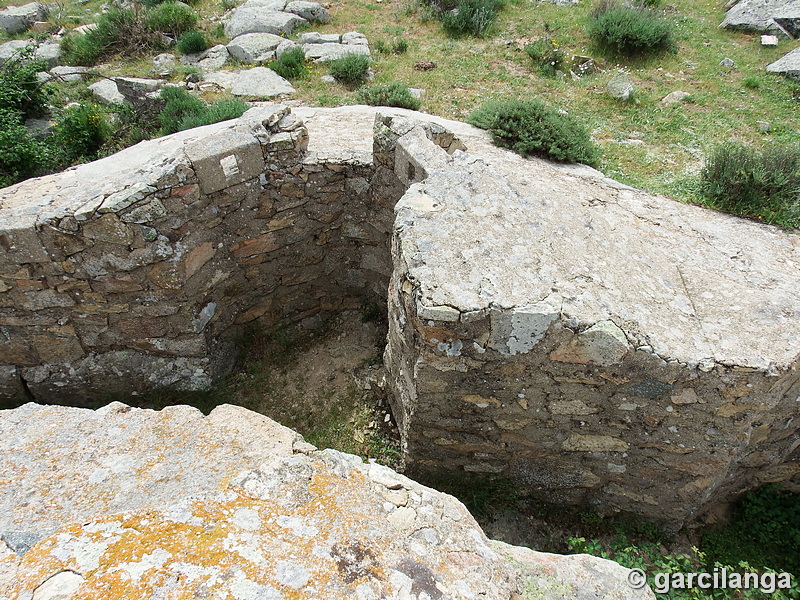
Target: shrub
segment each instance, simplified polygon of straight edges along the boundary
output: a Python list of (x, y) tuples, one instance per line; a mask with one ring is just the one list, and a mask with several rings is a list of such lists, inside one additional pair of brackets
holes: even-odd
[(361, 83), (366, 80), (368, 73), (370, 64), (370, 60), (367, 56), (354, 54), (349, 54), (341, 58), (330, 61), (329, 63), (330, 74), (339, 82), (350, 85)]
[(442, 12), (440, 18), (443, 28), (449, 35), (457, 37), (468, 35), (479, 37), (485, 36), (489, 31), (503, 3), (499, 0), (460, 0), (454, 9)]
[(421, 102), (418, 98), (413, 97), (408, 87), (400, 82), (394, 82), (387, 84), (359, 88), (357, 95), (357, 100), (362, 103), (374, 106), (383, 106), (407, 108), (414, 110), (418, 110), (420, 106)]
[(91, 160), (97, 157), (98, 152), (111, 135), (111, 127), (104, 114), (95, 104), (82, 104), (65, 110), (63, 116), (55, 126), (55, 138), (69, 161), (80, 160)]
[(159, 116), (163, 135), (199, 126), (215, 123), (220, 121), (239, 117), (247, 110), (248, 106), (244, 101), (236, 100), (220, 101), (210, 106), (184, 89), (177, 87), (164, 87), (161, 92), (161, 97), (166, 102)]
[(558, 44), (549, 38), (544, 38), (525, 46), (524, 50), (529, 55), (536, 65), (541, 74), (550, 77), (554, 77), (557, 71), (562, 70), (563, 62), (563, 55), (559, 48)]
[(760, 79), (756, 76), (748, 76), (743, 79), (742, 82), (743, 87), (753, 90), (757, 90), (761, 87), (761, 83)]
[(184, 54), (194, 54), (202, 52), (208, 48), (208, 43), (203, 33), (196, 31), (189, 31), (181, 35), (176, 44), (179, 51)]
[(300, 78), (305, 76), (309, 73), (311, 68), (309, 62), (306, 58), (302, 48), (298, 47), (285, 52), (276, 60), (269, 62), (267, 66), (283, 78), (291, 80)]
[(147, 28), (152, 31), (167, 33), (177, 38), (180, 35), (192, 29), (196, 26), (198, 19), (197, 13), (191, 8), (180, 2), (171, 1), (167, 1), (157, 5), (149, 10), (146, 19)]
[(534, 155), (562, 162), (578, 162), (590, 165), (596, 164), (598, 153), (590, 138), (588, 131), (572, 116), (562, 113), (538, 100), (515, 100), (511, 101), (491, 101), (484, 104), (470, 116), (469, 123), (490, 131), (496, 144), (509, 148), (523, 155)]
[(0, 73), (0, 110), (8, 110), (19, 115), (20, 121), (26, 117), (37, 116), (44, 113), (47, 100), (47, 92), (45, 88), (36, 76), (36, 72), (48, 70), (46, 64), (38, 60), (32, 60), (36, 48), (36, 44), (31, 44), (14, 55), (3, 64)]
[(673, 38), (673, 28), (671, 23), (651, 9), (643, 7), (623, 7), (607, 2), (591, 14), (587, 29), (588, 36), (602, 49), (611, 54), (631, 57), (676, 50), (677, 46)]
[(100, 58), (114, 53), (133, 54), (152, 48), (157, 42), (156, 37), (152, 31), (148, 31), (141, 17), (132, 10), (113, 8), (99, 18), (95, 28), (84, 34), (70, 34), (64, 37), (60, 47), (63, 58), (68, 64), (90, 66), (95, 64)]
[(19, 112), (5, 108), (0, 108), (0, 187), (11, 185), (26, 178), (38, 175), (43, 173), (52, 159), (50, 148), (47, 144), (34, 138), (23, 124)]
[(707, 160), (701, 175), (701, 190), (709, 205), (729, 213), (759, 218), (767, 222), (787, 227), (800, 227), (800, 144), (778, 144), (769, 146), (762, 151), (737, 143), (727, 143), (716, 147)]

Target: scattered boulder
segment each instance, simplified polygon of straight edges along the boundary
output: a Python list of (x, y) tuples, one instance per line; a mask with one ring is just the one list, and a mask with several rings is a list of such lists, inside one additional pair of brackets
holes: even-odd
[(152, 72), (161, 77), (169, 77), (174, 71), (177, 65), (176, 59), (172, 54), (166, 53), (162, 53), (153, 58), (153, 67)]
[(271, 599), (295, 597), (338, 598), (481, 598), (489, 600), (516, 598), (606, 598), (610, 600), (655, 600), (650, 588), (634, 589), (627, 583), (633, 572), (611, 561), (586, 555), (560, 556), (489, 540), (465, 507), (455, 498), (422, 485), (380, 464), (364, 463), (360, 457), (331, 450), (318, 451), (295, 432), (261, 415), (238, 406), (220, 405), (207, 416), (191, 406), (172, 406), (159, 411), (138, 409), (116, 402), (97, 410), (30, 404), (0, 413), (0, 487), (0, 597), (59, 600), (108, 596), (109, 586), (121, 581), (128, 598), (181, 597)]
[(735, 68), (735, 62), (731, 59), (726, 57), (719, 63), (721, 67), (728, 69), (732, 69)]
[(215, 83), (224, 89), (230, 90), (231, 94), (238, 96), (264, 98), (271, 98), (283, 95), (295, 93), (295, 90), (289, 82), (267, 67), (257, 67), (239, 71), (222, 71), (210, 73), (205, 77), (203, 81)]
[(280, 36), (269, 33), (248, 33), (236, 37), (226, 46), (229, 54), (242, 62), (250, 64), (270, 61), (277, 57), (276, 50), (286, 39)]
[(759, 32), (794, 38), (800, 31), (800, 4), (795, 0), (741, 0), (729, 9), (720, 27), (735, 30)]
[(370, 56), (368, 41), (365, 35), (357, 32), (349, 32), (342, 35), (334, 34), (321, 34), (317, 32), (308, 32), (301, 35), (298, 41), (301, 45), (307, 58), (320, 62), (325, 62), (341, 58), (352, 54)]
[(779, 42), (778, 36), (774, 35), (761, 35), (760, 41), (762, 46), (770, 46), (777, 47)]
[(38, 3), (30, 3), (22, 6), (9, 6), (0, 12), (0, 30), (9, 34), (15, 34), (23, 32), (27, 30), (32, 26), (34, 22), (42, 21), (46, 18), (47, 12), (46, 7)]
[(758, 129), (761, 133), (768, 133), (771, 129), (771, 123), (768, 121), (763, 121), (759, 120), (761, 121), (756, 121), (756, 125)]
[(282, 43), (275, 49), (276, 58), (280, 58), (284, 53), (296, 48), (300, 47), (297, 43), (291, 40), (284, 39)]
[[(33, 59), (42, 60), (50, 67), (57, 66), (61, 54), (58, 42), (48, 42), (38, 45), (33, 55)], [(0, 45), (0, 65), (4, 64), (13, 57), (18, 56), (27, 47), (36, 43), (31, 39), (25, 39), (23, 40), (12, 40)]]
[(125, 98), (118, 88), (116, 83), (112, 80), (108, 79), (102, 79), (88, 86), (88, 88), (97, 99), (102, 103), (110, 105), (118, 105), (124, 103)]
[(766, 67), (767, 72), (781, 74), (795, 80), (800, 80), (800, 48), (796, 48), (784, 56)]
[(300, 35), (297, 41), (300, 45), (311, 44), (334, 43), (339, 44), (342, 40), (342, 36), (339, 34), (322, 34), (318, 32), (305, 32)]
[(302, 0), (295, 0), (287, 4), (285, 8), (285, 12), (293, 13), (310, 22), (314, 22), (325, 23), (331, 21), (331, 16), (329, 12), (317, 2), (313, 2)]
[(181, 63), (196, 66), (205, 71), (213, 71), (221, 68), (230, 60), (230, 55), (226, 46), (220, 44), (212, 47), (198, 54), (185, 55), (181, 57)]
[(246, 4), (236, 10), (224, 26), (225, 35), (231, 38), (235, 38), (245, 33), (268, 33), (276, 35), (289, 34), (298, 26), (308, 24), (307, 20), (292, 13), (280, 12), (265, 12), (262, 7)]
[(29, 133), (36, 139), (41, 140), (45, 139), (53, 134), (54, 130), (54, 123), (46, 119), (38, 119), (32, 118), (26, 120), (24, 124)]
[(665, 96), (661, 101), (664, 105), (670, 105), (680, 103), (685, 101), (691, 96), (689, 93), (682, 91), (673, 91)]
[(607, 93), (613, 98), (622, 101), (626, 101), (630, 100), (635, 90), (634, 86), (630, 81), (626, 74), (622, 72), (618, 72), (608, 83), (606, 86)]

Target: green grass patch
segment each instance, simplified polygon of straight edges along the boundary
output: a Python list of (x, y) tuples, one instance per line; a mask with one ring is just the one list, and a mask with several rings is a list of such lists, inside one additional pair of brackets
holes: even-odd
[(239, 100), (222, 100), (210, 105), (181, 88), (177, 87), (164, 87), (161, 92), (161, 96), (165, 101), (165, 105), (158, 116), (163, 135), (239, 117), (249, 108), (246, 102)]
[(346, 85), (356, 85), (362, 83), (366, 80), (371, 62), (368, 56), (357, 54), (349, 54), (341, 58), (330, 61), (328, 63), (330, 73), (337, 81)]
[(306, 58), (303, 49), (298, 47), (285, 52), (275, 60), (268, 63), (267, 66), (282, 77), (288, 80), (296, 80), (309, 76), (312, 70), (311, 61)]
[(632, 57), (656, 54), (677, 50), (677, 45), (673, 36), (673, 24), (658, 13), (648, 7), (637, 7), (619, 6), (612, 0), (604, 0), (601, 4), (590, 16), (587, 28), (587, 35), (603, 50), (614, 56)]

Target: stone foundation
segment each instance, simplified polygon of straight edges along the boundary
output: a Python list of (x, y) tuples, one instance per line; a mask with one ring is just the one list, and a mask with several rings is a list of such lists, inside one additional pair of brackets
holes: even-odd
[(188, 389), (206, 388), (232, 364), (234, 340), (244, 326), (270, 328), (293, 321), (312, 326), (323, 314), (374, 302), (388, 303), (390, 327), (385, 359), (392, 402), (409, 467), (455, 469), (513, 478), (526, 491), (557, 503), (593, 505), (599, 512), (633, 511), (677, 526), (700, 515), (713, 504), (767, 482), (784, 481), (799, 490), (800, 344), (800, 254), (797, 234), (647, 195), (607, 179), (593, 169), (524, 159), (493, 146), (484, 133), (465, 125), (403, 110), (354, 107), (331, 109), (254, 108), (240, 119), (145, 142), (109, 158), (0, 191), (0, 398), (14, 404), (31, 396), (41, 401), (79, 403), (88, 399), (167, 385)]

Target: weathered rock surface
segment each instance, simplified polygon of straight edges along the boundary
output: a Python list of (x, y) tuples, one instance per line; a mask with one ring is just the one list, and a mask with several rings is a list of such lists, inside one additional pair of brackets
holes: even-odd
[(306, 58), (321, 62), (333, 60), (352, 54), (370, 56), (368, 41), (365, 35), (357, 32), (348, 32), (344, 34), (321, 34), (317, 32), (305, 32), (299, 37), (298, 43), (303, 49)]
[(623, 101), (629, 100), (632, 96), (635, 90), (633, 85), (630, 81), (626, 74), (622, 72), (619, 72), (613, 76), (606, 86), (606, 91), (612, 98)]
[(13, 411), (0, 411), (0, 597), (4, 600), (60, 600), (128, 597), (191, 596), (207, 598), (435, 598), (505, 600), (511, 597), (558, 599), (589, 593), (608, 599), (654, 599), (650, 590), (631, 590), (626, 584), (627, 569), (599, 558), (545, 554), (488, 540), (464, 507), (454, 498), (425, 487), (385, 467), (331, 450), (320, 452), (304, 442), (300, 436), (265, 417), (239, 407), (222, 405), (205, 418), (197, 409), (179, 405), (156, 413), (115, 403), (96, 411), (29, 404)]
[(261, 98), (273, 98), (278, 96), (292, 94), (296, 91), (288, 81), (267, 67), (256, 67), (249, 69), (234, 71), (222, 71), (210, 73), (204, 77), (204, 81), (212, 82), (225, 89), (230, 90), (231, 94), (238, 96)]
[(110, 79), (102, 79), (89, 85), (88, 88), (97, 99), (103, 103), (112, 105), (117, 104), (121, 104), (125, 101), (125, 97), (119, 90), (116, 82)]
[(800, 80), (800, 48), (797, 48), (787, 54), (778, 60), (768, 65), (766, 69), (768, 72), (781, 74), (792, 79)]
[(276, 48), (287, 40), (280, 36), (268, 33), (248, 33), (236, 37), (231, 42), (227, 44), (227, 48), (230, 55), (239, 60), (249, 64), (261, 62), (267, 62), (276, 59)]
[(298, 26), (308, 24), (307, 20), (295, 14), (284, 12), (273, 12), (267, 11), (261, 6), (246, 3), (234, 11), (230, 18), (225, 22), (224, 29), (226, 35), (231, 38), (248, 33), (268, 33), (276, 35), (287, 35), (292, 33)]
[[(44, 61), (50, 67), (57, 66), (60, 56), (60, 45), (56, 42), (49, 42), (38, 45), (33, 55), (33, 58)], [(32, 44), (33, 40), (28, 39), (26, 40), (12, 40), (0, 45), (0, 66), (11, 58), (19, 55), (21, 51)]]
[(181, 57), (181, 63), (186, 64), (195, 65), (206, 72), (222, 68), (230, 59), (229, 51), (225, 45), (218, 44), (198, 54), (190, 55), (185, 55)]
[(768, 33), (786, 37), (796, 37), (800, 31), (800, 4), (794, 0), (741, 0), (729, 9), (720, 27), (729, 29)]
[(43, 20), (46, 16), (47, 11), (45, 5), (34, 2), (19, 6), (10, 6), (0, 11), (0, 30), (9, 34), (15, 34), (23, 32), (27, 30), (32, 26), (34, 22)]

